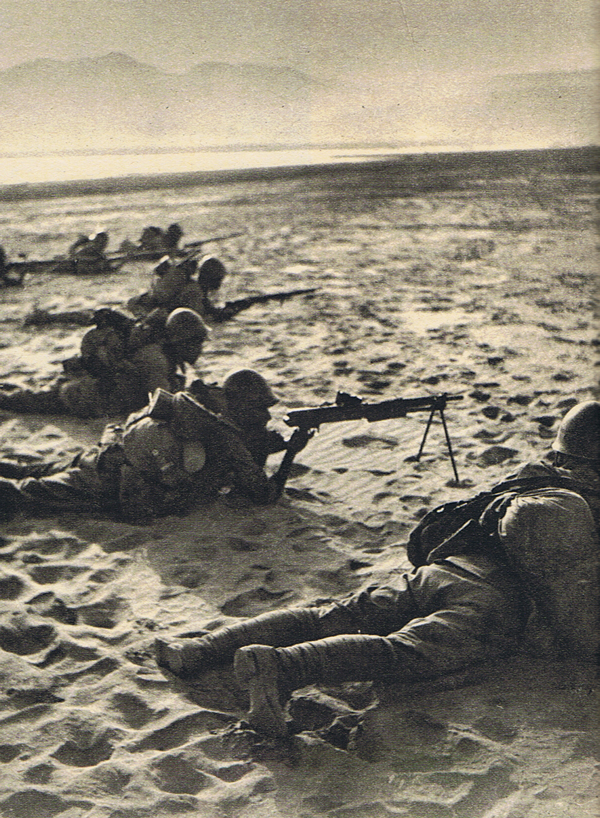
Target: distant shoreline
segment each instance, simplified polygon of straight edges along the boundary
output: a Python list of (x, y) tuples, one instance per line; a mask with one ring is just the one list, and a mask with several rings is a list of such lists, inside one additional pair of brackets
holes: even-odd
[(355, 155), (347, 162), (280, 166), (259, 168), (214, 170), (175, 173), (138, 174), (94, 179), (0, 185), (0, 201), (8, 202), (32, 199), (58, 198), (72, 196), (105, 195), (159, 189), (300, 178), (326, 176), (338, 172), (362, 172), (366, 163), (373, 171), (389, 169), (401, 170), (413, 177), (442, 173), (446, 174), (444, 185), (448, 184), (447, 175), (460, 170), (461, 176), (491, 178), (522, 173), (523, 169), (580, 174), (598, 173), (599, 167), (600, 146), (591, 145), (586, 147), (437, 153), (391, 153), (375, 158), (367, 154), (368, 162)]

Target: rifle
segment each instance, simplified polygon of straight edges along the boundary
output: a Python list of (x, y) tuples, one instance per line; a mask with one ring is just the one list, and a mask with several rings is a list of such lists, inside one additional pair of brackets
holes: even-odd
[(244, 232), (235, 232), (227, 235), (208, 238), (203, 240), (185, 243), (183, 247), (183, 251), (187, 251), (189, 249), (199, 247), (207, 243), (223, 241), (244, 235)]
[[(127, 252), (117, 251), (106, 253), (105, 257), (111, 264), (113, 272), (117, 271), (124, 264), (130, 261), (156, 261), (169, 254), (167, 250), (144, 250), (140, 249)], [(22, 273), (51, 272), (62, 263), (72, 261), (74, 257), (66, 256), (59, 256), (52, 259), (26, 259), (19, 261), (6, 261), (6, 270), (13, 269), (22, 271)], [(226, 235), (213, 237), (204, 240), (192, 242), (176, 249), (173, 254), (176, 258), (187, 259), (200, 252), (202, 245), (211, 242), (223, 241), (243, 235), (245, 234), (241, 232)]]
[(406, 417), (410, 413), (425, 411), (430, 413), (418, 453), (412, 459), (419, 461), (423, 451), (428, 433), (435, 413), (439, 412), (444, 430), (446, 442), (457, 484), (459, 479), (444, 413), (448, 401), (462, 400), (464, 396), (444, 394), (413, 398), (396, 398), (372, 404), (363, 402), (361, 398), (338, 391), (335, 404), (325, 404), (319, 407), (293, 410), (283, 420), (288, 425), (297, 427), (306, 432), (318, 429), (321, 424), (362, 419), (372, 422), (386, 419)]
[(178, 259), (186, 259), (199, 252), (204, 244), (211, 242), (217, 242), (226, 240), (244, 235), (243, 231), (235, 233), (212, 237), (202, 240), (187, 243), (181, 248), (175, 248), (171, 251), (167, 248), (163, 248), (159, 250), (149, 250), (137, 249), (127, 252), (119, 251), (107, 254), (107, 258), (112, 261), (125, 263), (127, 261), (152, 261), (161, 259), (166, 255), (171, 255)]
[(256, 304), (265, 303), (273, 300), (277, 300), (281, 302), (298, 295), (309, 294), (316, 292), (319, 288), (304, 288), (285, 291), (281, 291), (252, 296), (247, 297), (226, 302), (222, 308), (214, 307), (210, 302), (208, 298), (204, 298), (204, 308), (208, 316), (219, 324), (232, 318), (240, 312), (245, 310)]

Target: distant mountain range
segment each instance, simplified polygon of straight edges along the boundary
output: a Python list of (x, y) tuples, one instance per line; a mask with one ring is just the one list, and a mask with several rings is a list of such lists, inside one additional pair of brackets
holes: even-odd
[(407, 94), (399, 77), (396, 89), (388, 76), (381, 92), (323, 83), (294, 69), (251, 64), (201, 63), (183, 74), (167, 73), (117, 52), (102, 57), (68, 62), (41, 59), (0, 71), (1, 154), (48, 153), (70, 151), (166, 150), (251, 145), (401, 144), (434, 143), (439, 144), (531, 147), (597, 144), (599, 72), (590, 71), (469, 78), (468, 87), (445, 98), (422, 89), (418, 96)]

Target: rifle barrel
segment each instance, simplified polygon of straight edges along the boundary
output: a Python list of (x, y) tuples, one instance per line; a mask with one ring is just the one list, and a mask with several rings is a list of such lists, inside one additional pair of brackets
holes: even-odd
[(443, 410), (448, 401), (464, 399), (462, 395), (443, 395), (414, 398), (396, 398), (372, 404), (366, 403), (359, 399), (355, 402), (350, 402), (345, 405), (332, 404), (318, 407), (290, 411), (283, 421), (288, 425), (307, 429), (317, 428), (323, 423), (339, 422), (352, 420), (365, 419), (370, 422), (387, 419), (404, 417), (411, 412)]

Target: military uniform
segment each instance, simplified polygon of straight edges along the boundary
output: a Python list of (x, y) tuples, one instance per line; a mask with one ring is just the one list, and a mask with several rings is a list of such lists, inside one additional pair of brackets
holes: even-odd
[[(67, 414), (85, 418), (125, 415), (142, 407), (147, 403), (148, 395), (158, 388), (173, 392), (183, 389), (185, 382), (183, 362), (179, 360), (178, 345), (186, 342), (187, 338), (170, 339), (168, 329), (169, 313), (157, 309), (142, 322), (134, 323), (133, 319), (121, 315), (113, 324), (96, 326), (87, 331), (82, 340), (80, 354), (63, 362), (64, 373), (45, 391), (5, 386), (0, 392), (0, 409), (21, 413), (50, 414)], [(203, 341), (206, 331), (197, 313), (190, 313), (199, 330), (191, 328), (188, 334), (198, 333), (196, 340)], [(200, 349), (190, 356), (195, 360)]]
[[(27, 513), (55, 513), (63, 511), (106, 511), (120, 514), (133, 521), (143, 521), (151, 517), (181, 512), (197, 503), (213, 500), (224, 485), (236, 489), (255, 503), (266, 503), (276, 499), (272, 489), (273, 484), (261, 468), (269, 453), (287, 448), (282, 436), (264, 430), (262, 442), (255, 433), (247, 446), (243, 430), (203, 408), (190, 396), (184, 393), (173, 395), (157, 390), (152, 401), (141, 411), (131, 414), (123, 427), (109, 424), (99, 445), (78, 455), (65, 467), (64, 463), (33, 467), (32, 476), (0, 481), (0, 493), (17, 508)], [(25, 469), (9, 464), (7, 469), (0, 468), (0, 473), (21, 475)]]
[[(416, 564), (415, 570), (391, 575), (389, 585), (371, 587), (333, 604), (267, 613), (197, 639), (156, 642), (157, 662), (182, 676), (192, 675), (233, 660), (238, 680), (250, 687), (250, 721), (258, 728), (275, 735), (285, 734), (285, 720), (277, 694), (315, 683), (333, 684), (348, 681), (404, 682), (443, 675), (481, 661), (500, 657), (515, 651), (533, 614), (538, 613), (556, 638), (556, 647), (585, 660), (594, 659), (598, 649), (598, 511), (600, 481), (596, 464), (576, 463), (571, 469), (530, 463), (513, 476), (513, 491), (503, 491), (491, 499), (476, 525), (461, 525), (449, 537), (434, 523), (420, 532), (421, 548), (408, 548)], [(515, 490), (519, 481), (530, 489)]]
[[(191, 278), (196, 265), (193, 261), (184, 262), (177, 264), (166, 260), (158, 264), (156, 274), (149, 290), (130, 299), (127, 304), (128, 309), (136, 316), (142, 316), (157, 308), (162, 308), (170, 311), (178, 307), (185, 307), (193, 310), (205, 318), (204, 301), (204, 294), (197, 281)], [(161, 267), (165, 267), (163, 271), (159, 271)]]

